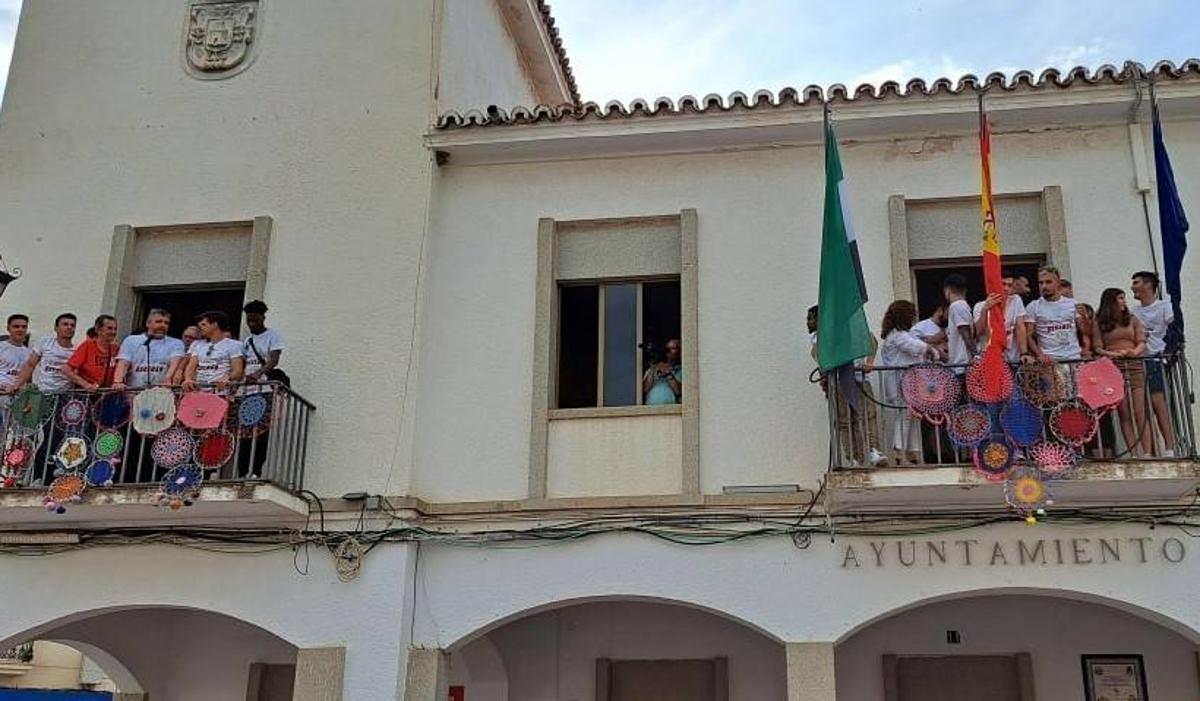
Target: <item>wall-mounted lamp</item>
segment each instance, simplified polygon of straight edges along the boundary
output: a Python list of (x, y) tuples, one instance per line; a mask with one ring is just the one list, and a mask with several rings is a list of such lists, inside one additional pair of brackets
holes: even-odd
[(14, 268), (10, 271), (4, 264), (2, 257), (0, 257), (0, 297), (9, 284), (21, 276), (22, 272), (19, 268)]

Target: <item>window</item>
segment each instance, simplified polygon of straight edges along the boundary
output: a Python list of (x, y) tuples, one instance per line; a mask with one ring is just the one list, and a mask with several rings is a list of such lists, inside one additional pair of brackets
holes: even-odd
[[(927, 318), (937, 307), (945, 304), (943, 285), (946, 276), (952, 273), (962, 274), (967, 283), (967, 300), (972, 306), (986, 298), (981, 257), (954, 259), (934, 259), (922, 261), (913, 261), (911, 265), (917, 306), (921, 318)], [(1037, 271), (1044, 261), (1043, 256), (1006, 256), (1001, 258), (1003, 268), (1026, 276), (1030, 281), (1034, 292), (1036, 292)]]
[(646, 403), (641, 377), (651, 365), (665, 359), (668, 342), (680, 340), (680, 284), (678, 279), (644, 281), (624, 281), (599, 284), (561, 284), (559, 288), (559, 311), (558, 408), (633, 406)]
[(146, 313), (151, 309), (163, 309), (171, 313), (171, 322), (168, 335), (180, 339), (185, 328), (194, 324), (198, 315), (207, 311), (222, 311), (229, 315), (232, 335), (236, 338), (239, 334), (245, 294), (243, 283), (217, 287), (197, 286), (186, 288), (153, 289), (137, 290), (137, 302), (136, 311), (129, 329), (140, 331), (145, 320)]

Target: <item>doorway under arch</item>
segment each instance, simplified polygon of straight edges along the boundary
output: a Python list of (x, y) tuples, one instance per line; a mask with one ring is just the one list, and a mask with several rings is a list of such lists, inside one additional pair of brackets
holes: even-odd
[(994, 593), (936, 601), (908, 608), (860, 628), (836, 645), (837, 697), (859, 701), (937, 701), (970, 697), (976, 701), (1024, 701), (1028, 699), (1084, 699), (1086, 669), (1085, 658), (1139, 659), (1151, 700), (1193, 699), (1200, 695), (1196, 644), (1186, 636), (1144, 616), (1096, 601), (1032, 593)]
[(121, 699), (171, 699), (175, 701), (207, 701), (220, 698), (251, 699), (255, 701), (290, 701), (298, 648), (268, 631), (230, 616), (197, 609), (170, 607), (133, 607), (72, 614), (8, 638), (6, 644), (17, 644), (34, 640), (55, 641), (77, 649), (97, 664), (122, 692)]
[(755, 699), (783, 701), (786, 697), (786, 665), (783, 645), (751, 627), (719, 614), (684, 605), (657, 601), (606, 600), (578, 602), (540, 609), (465, 639), (450, 649), (449, 672), (452, 699), (457, 693), (473, 701), (541, 700), (578, 698), (605, 701)]

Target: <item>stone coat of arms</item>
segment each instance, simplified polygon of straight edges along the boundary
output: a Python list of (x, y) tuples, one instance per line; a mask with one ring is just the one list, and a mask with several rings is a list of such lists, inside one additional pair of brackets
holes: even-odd
[(188, 0), (184, 42), (185, 66), (193, 76), (203, 78), (221, 78), (230, 76), (248, 67), (256, 44), (261, 10), (261, 0)]

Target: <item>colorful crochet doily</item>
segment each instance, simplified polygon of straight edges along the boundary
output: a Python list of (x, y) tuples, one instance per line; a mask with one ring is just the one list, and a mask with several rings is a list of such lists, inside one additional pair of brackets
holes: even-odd
[(938, 424), (942, 421), (945, 414), (958, 404), (961, 394), (959, 379), (952, 370), (940, 364), (924, 363), (911, 366), (904, 370), (901, 380), (902, 393), (911, 412)]
[(163, 480), (156, 498), (159, 503), (165, 503), (173, 510), (177, 510), (186, 505), (190, 505), (199, 494), (203, 481), (203, 471), (195, 465), (180, 465), (170, 470)]
[(174, 424), (176, 417), (176, 407), (174, 394), (170, 389), (163, 387), (153, 387), (145, 390), (137, 394), (133, 402), (133, 424), (134, 430), (143, 435), (156, 435), (169, 428)]
[(1063, 402), (1054, 407), (1049, 418), (1049, 423), (1052, 433), (1061, 441), (1071, 446), (1080, 447), (1092, 440), (1098, 429), (1098, 418), (1096, 412), (1077, 398)]
[(93, 453), (99, 458), (111, 458), (121, 454), (125, 444), (123, 435), (117, 431), (105, 430), (98, 433), (92, 445)]
[(55, 458), (63, 470), (73, 470), (84, 464), (90, 454), (87, 440), (81, 436), (66, 436), (55, 453)]
[(48, 488), (46, 496), (43, 501), (44, 506), (50, 511), (61, 514), (65, 513), (67, 504), (79, 501), (86, 486), (83, 476), (77, 472), (70, 472), (55, 479)]
[(228, 401), (222, 396), (209, 392), (194, 391), (186, 393), (181, 397), (178, 408), (177, 416), (180, 423), (193, 430), (207, 430), (216, 428), (224, 422), (229, 406)]
[(961, 448), (974, 447), (991, 435), (992, 431), (992, 421), (989, 412), (983, 407), (973, 404), (963, 404), (952, 409), (946, 416), (946, 430), (949, 437), (956, 446)]
[(1028, 455), (1030, 460), (1041, 472), (1049, 477), (1054, 478), (1065, 476), (1078, 465), (1080, 458), (1079, 453), (1068, 445), (1054, 441), (1039, 441), (1028, 448)]
[(58, 416), (59, 424), (65, 429), (71, 430), (76, 429), (80, 426), (87, 420), (88, 412), (88, 404), (84, 399), (76, 397), (71, 397), (61, 402), (59, 409)]
[(1071, 396), (1070, 382), (1055, 365), (1046, 365), (1034, 364), (1020, 366), (1017, 375), (1017, 381), (1024, 398), (1035, 406), (1044, 409), (1048, 409), (1065, 400)]
[(161, 432), (154, 440), (151, 450), (151, 456), (154, 462), (161, 467), (172, 468), (184, 464), (191, 458), (194, 447), (194, 439), (184, 428), (174, 427)]
[(266, 393), (244, 395), (240, 400), (237, 409), (237, 425), (239, 433), (243, 438), (249, 438), (257, 435), (265, 431), (270, 427), (272, 394)]
[(1029, 516), (1053, 502), (1046, 484), (1035, 470), (1023, 466), (1013, 469), (1012, 474), (1005, 484), (1005, 495), (1007, 503), (1016, 510)]
[(236, 445), (236, 438), (232, 433), (226, 430), (214, 430), (200, 437), (195, 446), (193, 460), (200, 467), (204, 469), (217, 469), (224, 465), (232, 458)]
[(7, 488), (14, 487), (21, 479), (32, 462), (37, 449), (35, 442), (31, 438), (24, 436), (10, 436), (0, 460), (0, 484)]
[(84, 475), (86, 481), (89, 486), (108, 487), (112, 485), (117, 473), (116, 465), (114, 460), (102, 459), (94, 462), (85, 470)]
[(114, 391), (105, 393), (96, 400), (92, 408), (93, 418), (98, 427), (110, 429), (119, 428), (129, 421), (131, 406), (129, 396), (123, 392)]
[(986, 403), (997, 403), (1005, 401), (1014, 393), (1014, 379), (1011, 369), (1002, 362), (995, 366), (997, 380), (989, 383), (986, 378), (985, 364), (983, 357), (978, 357), (969, 364), (966, 375), (966, 387), (968, 395), (977, 402)]
[(984, 477), (990, 481), (999, 481), (1006, 478), (1016, 459), (1016, 449), (1005, 437), (993, 435), (979, 444), (973, 452), (975, 469)]
[(1001, 411), (1000, 416), (1000, 423), (1007, 436), (1018, 446), (1028, 446), (1041, 439), (1044, 425), (1042, 411), (1028, 402), (1020, 393), (1014, 393)]
[(35, 385), (29, 384), (23, 387), (12, 400), (9, 409), (12, 425), (28, 429), (35, 429), (53, 414), (53, 400), (41, 392)]
[(1102, 358), (1079, 365), (1077, 372), (1078, 397), (1094, 410), (1105, 410), (1121, 403), (1125, 395), (1125, 381), (1122, 372), (1110, 358)]

